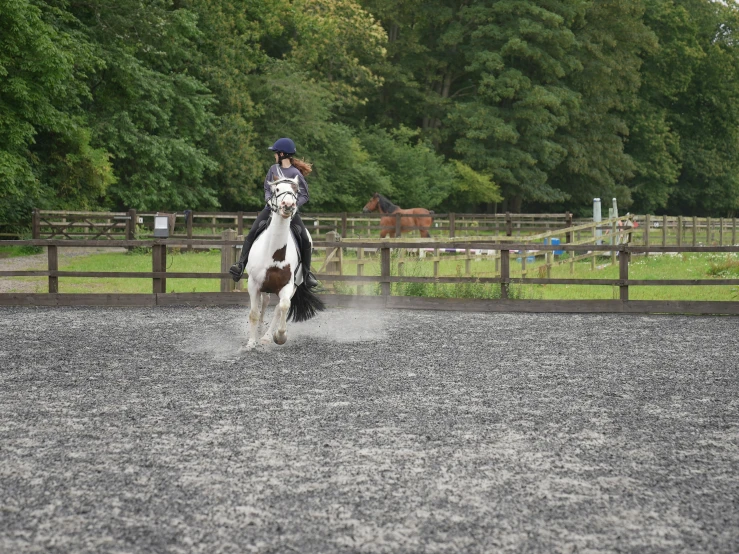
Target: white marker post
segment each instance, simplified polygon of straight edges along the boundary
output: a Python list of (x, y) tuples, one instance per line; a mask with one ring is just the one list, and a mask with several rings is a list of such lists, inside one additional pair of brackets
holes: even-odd
[[(594, 198), (593, 203), (593, 219), (594, 223), (598, 224), (602, 221), (601, 208), (601, 202), (600, 198)], [(595, 226), (595, 230), (596, 244), (600, 245), (603, 242), (599, 239), (602, 235), (602, 231), (599, 226)]]

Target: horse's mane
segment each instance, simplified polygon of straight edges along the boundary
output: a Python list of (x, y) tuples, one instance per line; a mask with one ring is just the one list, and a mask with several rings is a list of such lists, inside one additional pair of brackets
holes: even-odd
[(379, 194), (379, 200), (380, 206), (382, 211), (386, 213), (393, 213), (401, 208), (394, 204), (388, 199), (381, 194)]

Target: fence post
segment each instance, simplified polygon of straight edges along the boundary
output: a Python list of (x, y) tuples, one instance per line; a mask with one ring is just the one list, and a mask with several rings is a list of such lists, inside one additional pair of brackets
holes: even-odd
[(677, 244), (678, 246), (682, 246), (683, 223), (683, 216), (678, 216), (678, 220), (677, 227), (678, 225), (677, 238)]
[[(364, 248), (357, 248), (357, 276), (363, 276), (364, 272), (364, 262), (363, 264), (364, 256)], [(357, 285), (357, 295), (360, 295), (364, 294), (364, 287), (361, 283)]]
[(396, 212), (395, 217), (395, 238), (401, 238), (401, 214)]
[[(627, 252), (623, 246), (622, 246), (619, 252), (619, 279), (626, 282), (628, 279), (629, 270), (630, 252)], [(627, 302), (629, 299), (629, 289), (628, 284), (625, 283), (619, 286), (621, 302)]]
[[(648, 247), (650, 244), (650, 239), (651, 219), (650, 214), (646, 214), (645, 217), (644, 243), (644, 246)], [(645, 252), (645, 257), (649, 257), (649, 252)]]
[(510, 212), (506, 212), (505, 216), (506, 232), (506, 236), (512, 236), (513, 232), (512, 219), (511, 213)]
[[(49, 273), (58, 271), (58, 257), (57, 246), (50, 245), (47, 246), (48, 266)], [(48, 278), (48, 293), (58, 293), (58, 277), (50, 274)]]
[(237, 235), (243, 235), (244, 219), (244, 213), (243, 211), (239, 211), (237, 215)]
[[(617, 235), (618, 229), (616, 221), (612, 222), (611, 237), (611, 245), (617, 245)], [(615, 266), (616, 260), (616, 250), (611, 250), (611, 264)]]
[[(186, 230), (187, 240), (192, 240), (193, 236), (193, 211), (188, 209), (186, 216)], [(189, 244), (186, 249), (188, 251), (193, 251), (193, 245)]]
[(569, 254), (569, 260), (570, 274), (574, 274), (574, 267), (575, 255), (574, 251), (570, 251)]
[(40, 239), (40, 211), (38, 208), (34, 208), (32, 214), (32, 239)]
[(736, 235), (737, 225), (737, 221), (735, 217), (733, 217), (732, 220), (732, 245), (736, 245), (737, 244)]
[(135, 209), (128, 209), (128, 218), (127, 233), (126, 240), (135, 240), (136, 236), (136, 232), (135, 234), (137, 223), (138, 225), (137, 213)]
[[(567, 228), (571, 228), (573, 225), (573, 220), (572, 213), (567, 211), (566, 216), (566, 220), (565, 224)], [(567, 243), (571, 243), (572, 241), (572, 233), (568, 231), (565, 235), (565, 242)]]
[(501, 299), (508, 299), (509, 295), (510, 265), (510, 250), (501, 250)]
[(347, 238), (347, 212), (342, 212), (342, 216), (341, 233), (342, 238)]
[[(135, 240), (136, 236), (136, 232), (135, 234), (137, 223), (138, 225), (137, 213), (135, 209), (128, 209), (128, 218), (127, 233), (126, 240)], [(134, 248), (129, 246), (127, 249), (130, 252)]]
[(390, 273), (391, 266), (390, 261), (391, 260), (390, 253), (390, 248), (384, 245), (381, 249), (381, 292), (382, 296), (390, 296), (391, 292)]
[(719, 246), (723, 246), (723, 244), (724, 218), (720, 218), (719, 221), (720, 221), (719, 236)]
[(449, 213), (449, 237), (454, 239), (455, 235), (455, 214), (453, 213)]
[(522, 278), (526, 277), (528, 273), (527, 266), (527, 257), (528, 251), (524, 249), (521, 253), (522, 257), (521, 258), (521, 274)]
[(697, 217), (693, 215), (692, 220), (692, 246), (696, 246), (697, 244)]
[(438, 278), (439, 274), (440, 252), (438, 248), (435, 248), (434, 251), (433, 273), (434, 278)]
[[(233, 263), (233, 248), (229, 245), (221, 244), (221, 273), (228, 273), (230, 268)], [(221, 278), (220, 292), (232, 292), (235, 284), (231, 278)], [(223, 241), (236, 241), (236, 231), (229, 229), (222, 231), (221, 236)]]
[(711, 226), (711, 218), (707, 216), (706, 221), (706, 234), (707, 240), (706, 244), (707, 246), (711, 246), (712, 233), (710, 232), (712, 231)]
[[(155, 244), (152, 248), (152, 271), (159, 273), (166, 271), (166, 245)], [(160, 277), (153, 277), (153, 294), (166, 293), (166, 278)]]
[(662, 246), (666, 246), (667, 244), (667, 228), (668, 222), (667, 215), (663, 215), (662, 220)]

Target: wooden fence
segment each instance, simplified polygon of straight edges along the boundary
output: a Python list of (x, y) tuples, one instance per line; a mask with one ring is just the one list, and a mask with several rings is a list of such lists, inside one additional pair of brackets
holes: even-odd
[[(515, 258), (521, 265), (521, 274), (524, 278), (533, 270), (541, 276), (551, 277), (552, 268), (563, 265), (569, 265), (570, 274), (574, 273), (575, 263), (586, 259), (590, 259), (591, 269), (595, 269), (596, 261), (600, 253), (592, 250), (577, 253), (573, 251), (568, 252), (568, 256), (561, 256), (555, 260), (554, 252), (561, 253), (556, 249), (552, 251), (543, 251), (538, 248), (542, 244), (627, 244), (631, 242), (633, 228), (630, 216), (603, 221), (598, 223), (591, 222), (523, 237), (528, 245), (522, 250), (513, 250)], [(494, 263), (494, 275), (499, 274), (500, 250), (485, 248), (472, 249), (460, 247), (463, 243), (472, 240), (482, 241), (486, 244), (494, 243), (521, 242), (522, 237), (511, 236), (483, 237), (459, 237), (433, 240), (443, 244), (443, 248), (431, 246), (427, 239), (401, 239), (410, 241), (417, 246), (411, 249), (399, 248), (397, 262), (399, 274), (403, 275), (407, 254), (412, 253), (433, 263), (434, 276), (439, 277), (439, 267), (442, 259), (464, 262), (464, 275), (472, 276), (471, 266), (473, 262), (486, 260)], [(319, 272), (330, 268), (342, 275), (353, 271), (352, 266), (356, 266), (356, 275), (363, 275), (364, 266), (373, 262), (366, 257), (368, 249), (357, 246), (358, 242), (367, 239), (351, 239), (342, 239), (343, 247), (329, 251)], [(356, 256), (352, 258), (343, 255), (343, 251), (350, 249), (356, 250)], [(610, 250), (610, 264), (616, 264), (616, 250)], [(478, 272), (476, 276), (490, 276)]]
[[(339, 295), (323, 295), (329, 305), (354, 305), (432, 309), (453, 309), (495, 311), (679, 313), (704, 313), (739, 314), (739, 302), (637, 301), (629, 300), (629, 286), (686, 285), (694, 286), (715, 285), (738, 286), (739, 279), (641, 280), (628, 278), (631, 254), (677, 252), (739, 252), (739, 246), (700, 246), (608, 244), (537, 244), (536, 249), (548, 252), (560, 250), (577, 254), (591, 252), (616, 253), (619, 265), (619, 279), (567, 279), (511, 277), (511, 254), (533, 248), (531, 243), (495, 243), (480, 241), (458, 242), (455, 247), (467, 250), (492, 250), (498, 252), (500, 274), (492, 277), (465, 276), (451, 277), (426, 277), (391, 274), (392, 250), (418, 248), (419, 242), (398, 239), (390, 241), (353, 241), (351, 247), (379, 250), (380, 275), (318, 275), (322, 281), (331, 282), (339, 281), (379, 286), (379, 298)], [(230, 279), (230, 275), (223, 271), (216, 273), (166, 272), (167, 249), (171, 247), (218, 246), (224, 250), (239, 245), (239, 241), (219, 239), (215, 241), (170, 239), (166, 240), (121, 240), (113, 244), (108, 240), (36, 240), (0, 241), (0, 245), (41, 246), (48, 248), (48, 270), (22, 271), (0, 271), (0, 277), (26, 276), (47, 278), (49, 294), (0, 294), (0, 305), (88, 305), (243, 304), (248, 301), (245, 293), (166, 293), (166, 278)], [(61, 271), (58, 267), (58, 247), (110, 247), (115, 246), (152, 248), (152, 272), (87, 272)], [(488, 301), (466, 300), (455, 302), (448, 299), (399, 297), (392, 298), (391, 287), (392, 283), (487, 283), (500, 285), (501, 299)], [(583, 285), (605, 285), (618, 287), (619, 300), (509, 300), (510, 284)], [(78, 294), (59, 294), (59, 279), (64, 277), (127, 278), (152, 279), (152, 295)], [(316, 241), (314, 247), (330, 250), (348, 246), (344, 241)], [(449, 243), (431, 241), (424, 243), (427, 248), (444, 249)]]
[[(115, 212), (51, 211), (34, 209), (33, 214), (33, 239), (85, 239), (128, 240), (153, 238), (154, 213), (133, 211)], [(432, 235), (438, 239), (486, 236), (505, 237), (525, 237), (591, 223), (584, 219), (573, 219), (572, 214), (480, 214), (440, 213), (433, 215)], [(737, 244), (737, 218), (700, 218), (696, 217), (635, 215), (629, 217), (637, 226), (634, 231), (636, 241), (646, 246), (651, 244), (670, 245), (714, 245)], [(220, 240), (223, 229), (235, 229), (239, 236), (253, 224), (258, 212), (189, 212), (183, 213), (171, 213), (171, 238)], [(393, 225), (381, 226), (380, 221), (382, 214), (345, 213), (307, 213), (301, 215), (315, 239), (325, 238), (327, 232), (335, 232), (344, 238), (369, 238), (378, 236), (382, 230), (394, 231), (397, 236), (405, 216), (397, 215)]]
[[(235, 229), (239, 235), (250, 228), (259, 212), (210, 212), (160, 213), (131, 211), (121, 212), (56, 211), (34, 209), (32, 216), (33, 239), (90, 239), (127, 240), (153, 238), (154, 216), (159, 215), (170, 215), (171, 238), (219, 240), (224, 229)], [(474, 235), (524, 236), (572, 226), (573, 221), (572, 214), (474, 214), (440, 213), (432, 215), (433, 224), (430, 230), (431, 234), (438, 237), (446, 236), (450, 238)], [(344, 213), (301, 213), (301, 217), (315, 239), (323, 237), (329, 232), (338, 232), (343, 238), (356, 237), (376, 237), (384, 230), (391, 231), (399, 236), (403, 219), (416, 216), (396, 214), (392, 225), (380, 225), (381, 213)]]
[(676, 216), (660, 216), (644, 215), (642, 216), (633, 216), (633, 220), (638, 226), (635, 230), (635, 241), (645, 246), (653, 244), (662, 246), (673, 245), (679, 246), (688, 245), (698, 246), (703, 245), (738, 245), (739, 231), (737, 224), (737, 218), (707, 218)]

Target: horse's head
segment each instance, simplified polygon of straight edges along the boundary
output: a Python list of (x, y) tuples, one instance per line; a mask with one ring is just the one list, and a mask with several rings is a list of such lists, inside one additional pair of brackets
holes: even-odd
[(270, 199), (270, 207), (273, 213), (276, 213), (285, 219), (291, 219), (297, 211), (298, 176), (292, 179), (288, 178), (280, 178), (270, 184), (272, 195)]
[(363, 208), (363, 213), (368, 213), (373, 212), (377, 210), (379, 206), (379, 201), (380, 197), (379, 193), (375, 193), (369, 201)]

